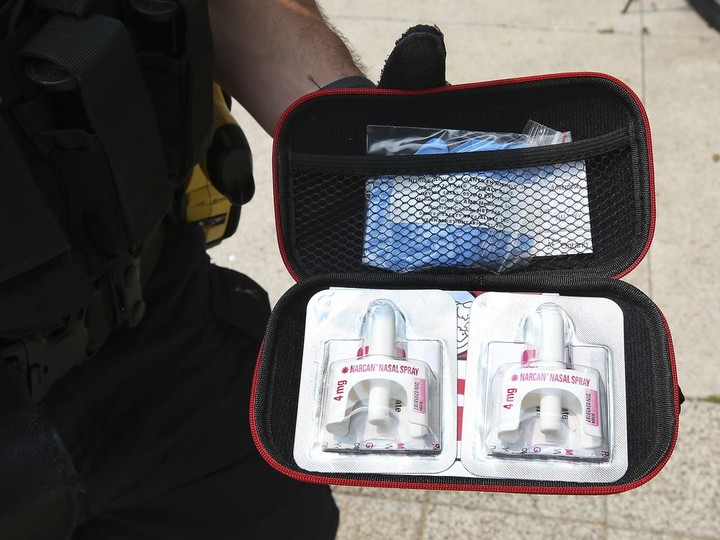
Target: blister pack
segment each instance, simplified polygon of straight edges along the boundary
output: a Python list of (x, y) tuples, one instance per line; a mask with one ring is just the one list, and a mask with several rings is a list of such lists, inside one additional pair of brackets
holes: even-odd
[(304, 352), (304, 365), (296, 426), (295, 459), (309, 469), (320, 471), (409, 472), (439, 472), (454, 463), (456, 452), (455, 391), (455, 349), (456, 337), (455, 304), (450, 295), (441, 291), (424, 291), (422, 298), (410, 292), (332, 289), (317, 294), (309, 301)]
[(627, 448), (623, 313), (617, 304), (607, 299), (503, 293), (487, 293), (478, 297), (471, 308), (470, 320), (463, 455), (463, 463), (473, 474), (515, 478), (528, 478), (548, 480), (615, 481), (627, 471)]

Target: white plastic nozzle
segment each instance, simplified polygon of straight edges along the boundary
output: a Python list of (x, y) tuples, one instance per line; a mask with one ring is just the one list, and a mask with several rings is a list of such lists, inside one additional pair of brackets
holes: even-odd
[[(553, 304), (544, 304), (538, 308), (539, 320), (538, 351), (538, 365), (551, 369), (565, 369), (565, 322), (560, 308)], [(550, 389), (542, 390), (540, 405), (540, 429), (542, 433), (549, 435), (558, 435), (562, 428), (562, 396), (560, 390)]]
[(538, 308), (539, 320), (539, 330), (537, 348), (537, 355), (540, 365), (550, 368), (559, 369), (565, 368), (565, 347), (566, 343), (565, 334), (565, 321), (559, 307), (554, 304), (544, 304)]
[(369, 354), (386, 355), (386, 356), (395, 357), (396, 351), (396, 317), (395, 310), (392, 305), (384, 303), (377, 303), (370, 306), (367, 317), (367, 345)]
[[(391, 305), (384, 303), (376, 303), (369, 308), (367, 318), (367, 350), (369, 355), (381, 355), (393, 359), (396, 354), (396, 329), (395, 310)], [(373, 381), (369, 389), (368, 402), (368, 422), (374, 425), (385, 425), (390, 417), (390, 409), (389, 405), (391, 381), (378, 379)]]

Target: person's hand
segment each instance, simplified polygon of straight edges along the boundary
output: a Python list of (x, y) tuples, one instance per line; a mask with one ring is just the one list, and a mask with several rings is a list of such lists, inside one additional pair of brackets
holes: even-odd
[[(418, 25), (409, 29), (398, 39), (385, 64), (377, 87), (382, 88), (407, 89), (411, 90), (429, 88), (446, 85), (445, 74), (445, 67), (446, 51), (442, 32), (436, 26)], [(376, 87), (373, 82), (363, 76), (349, 76), (335, 81), (323, 87), (323, 89)]]
[(406, 31), (396, 43), (394, 48), (387, 59), (377, 87), (383, 88), (406, 89), (413, 90), (437, 87), (446, 85), (445, 72), (446, 51), (443, 34), (436, 26), (418, 25)]

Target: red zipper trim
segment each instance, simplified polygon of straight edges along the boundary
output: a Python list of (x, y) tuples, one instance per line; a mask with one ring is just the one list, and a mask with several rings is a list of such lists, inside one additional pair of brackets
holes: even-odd
[[(658, 308), (667, 333), (673, 381), (675, 424), (670, 446), (663, 459), (653, 471), (637, 481), (617, 486), (576, 487), (524, 486), (509, 486), (466, 484), (433, 484), (409, 482), (395, 482), (346, 479), (298, 472), (281, 465), (267, 452), (259, 438), (255, 422), (255, 406), (257, 395), (257, 382), (263, 350), (262, 345), (258, 357), (250, 396), (250, 422), (252, 437), (259, 452), (266, 462), (281, 473), (303, 482), (361, 487), (372, 487), (517, 493), (534, 494), (563, 494), (606, 495), (619, 493), (637, 488), (655, 477), (666, 465), (676, 444), (679, 426), (679, 389), (673, 344), (667, 319)], [(273, 187), (276, 233), (279, 250), (287, 270), (296, 282), (300, 280), (291, 263), (284, 247), (279, 214), (277, 157), (277, 141), (281, 127), (289, 114), (302, 103), (323, 95), (348, 94), (405, 95), (419, 95), (493, 86), (497, 86), (556, 79), (586, 77), (606, 79), (623, 88), (636, 103), (642, 116), (647, 140), (651, 219), (647, 241), (640, 255), (630, 266), (613, 277), (617, 279), (626, 275), (639, 265), (648, 252), (654, 235), (656, 220), (652, 142), (647, 113), (641, 101), (634, 91), (622, 81), (610, 75), (596, 72), (567, 72), (461, 84), (421, 90), (409, 90), (357, 88), (322, 90), (301, 97), (284, 111), (276, 127), (273, 139)]]

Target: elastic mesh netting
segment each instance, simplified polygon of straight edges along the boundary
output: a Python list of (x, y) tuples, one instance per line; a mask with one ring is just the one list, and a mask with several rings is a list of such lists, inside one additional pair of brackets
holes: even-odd
[(303, 167), (301, 158), (295, 161), (291, 175), (294, 205), (288, 242), (302, 257), (302, 271), (307, 274), (362, 271), (425, 272), (503, 272), (516, 270), (571, 269), (612, 265), (617, 258), (626, 256), (639, 232), (640, 210), (634, 190), (631, 148), (624, 146), (610, 152), (571, 161), (490, 171), (423, 172), (406, 159), (392, 171), (379, 171), (351, 160), (349, 167), (339, 166), (335, 159), (331, 167)]

